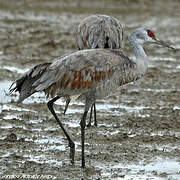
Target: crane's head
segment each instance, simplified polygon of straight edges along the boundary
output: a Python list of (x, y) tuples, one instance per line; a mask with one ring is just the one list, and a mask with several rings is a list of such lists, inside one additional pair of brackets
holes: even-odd
[(136, 41), (137, 43), (142, 45), (147, 42), (154, 43), (161, 45), (165, 47), (171, 48), (172, 49), (176, 49), (174, 48), (167, 43), (161, 40), (160, 40), (157, 38), (152, 30), (142, 27), (140, 28), (139, 28), (135, 30), (131, 33), (130, 40), (131, 41)]

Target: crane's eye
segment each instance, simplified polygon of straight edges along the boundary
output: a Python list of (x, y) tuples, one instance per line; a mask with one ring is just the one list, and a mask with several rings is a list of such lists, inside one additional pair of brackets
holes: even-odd
[(147, 32), (148, 36), (152, 38), (153, 39), (155, 39), (155, 35), (151, 30), (147, 30)]

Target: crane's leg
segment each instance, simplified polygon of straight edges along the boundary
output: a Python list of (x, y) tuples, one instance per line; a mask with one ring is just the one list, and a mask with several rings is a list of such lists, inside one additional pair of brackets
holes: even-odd
[(53, 106), (54, 102), (60, 98), (61, 97), (57, 96), (51, 100), (47, 103), (47, 105), (50, 111), (51, 112), (58, 123), (63, 131), (65, 135), (68, 140), (70, 149), (70, 158), (73, 165), (74, 163), (75, 147), (75, 146), (74, 142), (73, 142), (63, 126), (61, 122), (57, 116), (53, 108)]
[(87, 127), (90, 127), (91, 125), (92, 114), (93, 108), (93, 104), (91, 107), (90, 113), (89, 124), (88, 122)]
[(85, 166), (85, 162), (84, 147), (85, 133), (85, 131), (86, 119), (88, 111), (84, 111), (84, 113), (81, 120), (80, 124), (81, 128), (81, 138), (82, 152), (82, 168), (86, 167)]
[(80, 122), (81, 130), (81, 139), (82, 153), (82, 168), (86, 167), (85, 166), (85, 161), (84, 148), (85, 134), (86, 119), (88, 111), (89, 111), (89, 109), (94, 102), (92, 102), (92, 99), (86, 99), (85, 108), (82, 118)]
[(64, 111), (63, 115), (64, 113), (64, 116), (66, 112), (69, 104), (71, 100), (70, 97), (67, 97), (66, 99), (66, 103)]
[(94, 107), (94, 126), (98, 127), (97, 126), (96, 113), (96, 109), (95, 102), (91, 107), (90, 115), (89, 122), (87, 125), (87, 127), (90, 127), (91, 125), (91, 123), (93, 110)]
[(94, 126), (98, 127), (97, 126), (96, 113), (96, 107), (95, 103), (93, 104), (94, 108)]

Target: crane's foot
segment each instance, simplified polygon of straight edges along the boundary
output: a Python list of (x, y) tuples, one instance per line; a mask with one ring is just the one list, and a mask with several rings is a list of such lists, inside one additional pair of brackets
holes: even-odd
[(83, 161), (82, 159), (82, 166), (80, 167), (85, 168), (85, 160)]
[(75, 151), (75, 146), (74, 142), (70, 142), (69, 144), (70, 150), (70, 157), (72, 165), (74, 165), (74, 161)]
[(89, 124), (88, 122), (87, 127), (91, 127), (91, 121), (89, 121)]
[(97, 121), (95, 121), (94, 124), (95, 127), (97, 127)]
[[(87, 127), (91, 127), (92, 126), (90, 122), (87, 124)], [(97, 127), (97, 122), (94, 122), (94, 126)]]

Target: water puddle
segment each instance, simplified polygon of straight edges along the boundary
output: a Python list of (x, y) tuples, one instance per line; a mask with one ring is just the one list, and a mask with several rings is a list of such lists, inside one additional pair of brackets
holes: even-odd
[(176, 62), (177, 61), (176, 58), (170, 57), (156, 57), (150, 56), (149, 59), (151, 59), (153, 61), (165, 61)]
[(39, 119), (37, 120), (29, 120), (29, 123), (34, 124), (38, 124), (43, 122), (44, 121)]
[(180, 132), (166, 131), (159, 131), (157, 132), (153, 132), (149, 135), (152, 136), (163, 136), (168, 135), (178, 137), (176, 138), (180, 137)]
[(1, 128), (4, 129), (8, 129), (8, 130), (13, 128), (17, 128), (22, 129), (28, 131), (26, 130), (30, 130), (29, 129), (22, 125), (23, 126), (19, 125), (12, 125), (8, 123), (6, 125), (2, 125)]
[(173, 110), (180, 110), (180, 106), (175, 105), (173, 108)]
[[(16, 102), (18, 99), (19, 93), (13, 93), (13, 95), (12, 97), (9, 93), (9, 87), (11, 86), (12, 82), (8, 81), (1, 81), (0, 84), (0, 103), (7, 103), (12, 101), (12, 100)], [(39, 103), (45, 102), (45, 96), (43, 92), (41, 93), (36, 93), (24, 100), (22, 103), (26, 104)], [(2, 106), (0, 106), (0, 113), (2, 110)], [(15, 69), (17, 70), (16, 67)], [(18, 96), (13, 96), (16, 95)]]
[[(55, 150), (64, 151), (65, 151), (66, 145), (64, 145), (62, 138), (59, 137), (55, 138), (57, 137), (46, 136), (42, 136), (40, 137), (35, 140), (34, 140), (30, 138), (25, 138), (25, 141), (29, 142), (33, 142), (37, 144), (38, 144), (39, 147), (42, 147), (43, 145), (43, 148), (36, 151), (42, 150), (41, 151)], [(47, 145), (48, 143), (48, 147)]]
[(7, 110), (8, 111), (12, 110), (21, 112), (22, 111), (28, 112), (37, 113), (37, 111), (34, 111), (29, 109), (17, 107), (18, 106), (8, 105), (4, 104), (2, 107), (2, 110)]
[[(157, 179), (162, 180), (166, 179), (163, 177), (159, 177), (163, 174), (168, 179), (176, 179), (176, 180), (180, 178), (180, 163), (175, 160), (171, 159), (169, 159), (157, 158), (156, 160), (148, 164), (141, 162), (138, 164), (128, 164), (130, 165), (124, 164), (117, 164), (112, 166), (103, 164), (96, 166), (102, 170), (101, 176), (102, 174), (102, 178), (110, 178), (116, 180), (123, 179), (127, 180), (134, 179), (138, 180), (147, 179)], [(115, 173), (117, 177), (113, 178), (112, 176), (112, 171), (114, 175)]]
[(59, 136), (58, 138), (52, 137), (46, 138), (48, 137), (42, 136), (40, 137), (42, 138), (33, 141), (36, 142), (34, 143), (41, 144), (47, 143), (50, 144), (59, 143), (63, 144), (62, 140)]
[[(157, 132), (152, 132), (149, 134), (147, 135), (149, 136), (153, 136), (151, 137), (158, 136), (163, 137), (164, 136), (168, 136), (166, 135), (178, 138), (180, 137), (180, 132), (170, 131), (159, 131)], [(137, 133), (136, 131), (136, 134), (131, 134), (130, 131), (128, 136), (130, 137), (141, 136), (142, 135), (141, 132)]]
[(177, 64), (176, 69), (180, 69), (180, 65), (178, 65)]
[(45, 164), (43, 163), (47, 164), (51, 164), (53, 166), (61, 167), (62, 165), (62, 161), (58, 161), (57, 159), (51, 159), (53, 158), (48, 156), (50, 155), (40, 154), (42, 155), (34, 155), (30, 154), (32, 155), (25, 155), (22, 157), (28, 158), (28, 161), (32, 161), (36, 163)]
[[(139, 114), (136, 116), (144, 118), (150, 117), (150, 114)], [(159, 115), (160, 117), (162, 116), (160, 115)]]
[(41, 148), (41, 151), (45, 151), (54, 150), (65, 151), (66, 150), (66, 146), (61, 144), (59, 144), (60, 143), (62, 142), (60, 140), (59, 143), (58, 141), (58, 145), (52, 144), (50, 144), (50, 146), (48, 142), (50, 141), (47, 141), (43, 143), (43, 144), (47, 142), (48, 143), (48, 148), (46, 145), (44, 148), (44, 145), (42, 150)]
[(116, 130), (112, 132), (111, 131), (110, 135), (115, 135), (119, 133), (121, 131), (117, 130)]
[[(75, 108), (77, 109), (70, 107), (72, 106), (69, 106), (66, 112), (66, 114), (70, 114), (83, 113), (83, 109), (81, 109), (83, 108), (79, 109)], [(56, 111), (61, 114), (62, 114), (62, 111)], [(63, 106), (65, 105), (64, 103)]]
[[(129, 106), (121, 104), (111, 104), (107, 102), (108, 103), (102, 104), (98, 103), (97, 105), (96, 103), (96, 108), (100, 113), (104, 112), (109, 113), (114, 115), (118, 115), (122, 114), (121, 110), (124, 110), (128, 112), (137, 112), (141, 111), (145, 109), (155, 109), (155, 107), (150, 107), (146, 106), (148, 107), (142, 106)], [(76, 109), (72, 108), (71, 109), (71, 104), (67, 110), (66, 114), (81, 113), (83, 112), (83, 108), (82, 107), (78, 108), (77, 107), (77, 105), (76, 107)], [(75, 103), (72, 105), (75, 105), (77, 104)], [(80, 104), (78, 103), (77, 103), (78, 106)], [(59, 113), (61, 113), (60, 111)]]
[(14, 114), (8, 114), (4, 116), (3, 119), (6, 120), (10, 120), (15, 119), (22, 120), (22, 118)]
[(67, 121), (63, 123), (68, 126), (73, 128), (77, 128), (80, 127), (80, 123), (79, 125), (80, 119), (74, 119), (76, 120), (71, 120), (71, 122)]
[(137, 88), (139, 89), (134, 88), (133, 90), (128, 90), (128, 92), (143, 92), (141, 91), (147, 92), (145, 91), (149, 92), (153, 92), (162, 93), (167, 92), (180, 91), (179, 89), (171, 89), (173, 88), (165, 89), (158, 89), (144, 88)]
[(180, 150), (180, 147), (178, 146), (173, 146), (170, 144), (163, 145), (165, 144), (157, 145), (152, 145), (154, 146), (147, 144), (143, 144), (145, 145), (140, 145), (140, 147), (145, 148), (147, 148), (152, 151), (156, 150), (157, 151), (162, 151), (162, 153), (171, 153), (175, 151)]
[(8, 152), (10, 151), (6, 152), (2, 154), (1, 155), (2, 158), (6, 158), (10, 156), (12, 153), (13, 152)]
[(7, 125), (1, 125), (1, 128), (4, 129), (10, 129), (14, 127), (14, 126), (10, 124), (5, 124)]
[(43, 92), (36, 92), (36, 93), (24, 100), (22, 103), (27, 104), (29, 104), (38, 103), (36, 104), (41, 103), (46, 103), (46, 98)]
[(155, 109), (155, 107), (143, 106), (135, 106), (131, 107), (133, 106), (120, 105), (118, 106), (122, 109), (124, 109), (128, 112), (139, 112), (145, 109)]
[(14, 73), (22, 74), (26, 72), (27, 71), (29, 70), (27, 69), (21, 69), (17, 67), (7, 66), (2, 66), (0, 69), (0, 70), (3, 69), (7, 70), (11, 72), (16, 72)]
[(12, 83), (8, 81), (1, 81), (0, 84), (0, 102), (2, 103), (6, 103), (11, 101), (10, 97), (6, 94), (9, 92), (9, 88)]

